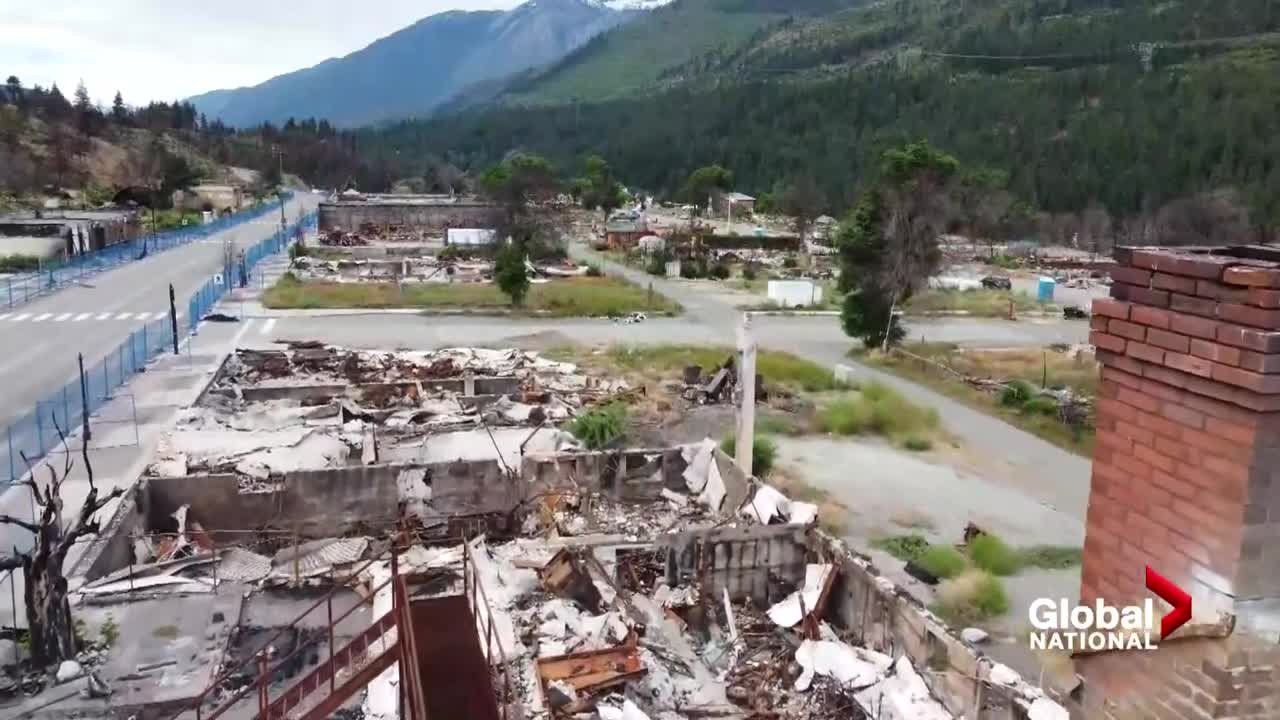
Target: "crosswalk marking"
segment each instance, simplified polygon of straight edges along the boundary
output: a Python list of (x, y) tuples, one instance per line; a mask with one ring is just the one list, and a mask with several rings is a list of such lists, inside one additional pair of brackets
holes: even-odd
[(132, 317), (133, 313), (121, 313), (115, 318), (118, 320), (126, 320)]
[(23, 313), (12, 318), (11, 322), (18, 322), (23, 321), (30, 317), (31, 317), (32, 313)]
[(78, 322), (83, 320), (89, 317), (93, 313), (81, 313), (75, 317), (73, 321)]
[(33, 322), (40, 322), (45, 320), (53, 316), (53, 313), (45, 313), (41, 315), (33, 318)]
[(65, 321), (71, 317), (73, 313), (63, 313), (54, 318), (54, 322), (61, 322)]
[(112, 313), (107, 312), (105, 313), (100, 313), (95, 319), (99, 321), (106, 320), (111, 317)]
[(266, 335), (270, 333), (274, 327), (276, 320), (275, 318), (271, 318), (265, 321), (265, 322), (259, 330), (259, 334)]

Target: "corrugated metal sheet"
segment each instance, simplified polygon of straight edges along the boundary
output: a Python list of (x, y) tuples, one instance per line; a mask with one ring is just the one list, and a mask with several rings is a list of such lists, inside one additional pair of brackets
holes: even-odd
[(369, 540), (365, 536), (354, 538), (332, 538), (308, 542), (279, 551), (271, 561), (273, 573), (278, 576), (292, 576), (296, 570), (299, 576), (309, 576), (327, 573), (336, 565), (350, 564), (359, 561), (368, 548)]
[(242, 548), (234, 547), (222, 552), (220, 561), (217, 570), (219, 580), (242, 582), (254, 582), (264, 579), (271, 571), (271, 559)]

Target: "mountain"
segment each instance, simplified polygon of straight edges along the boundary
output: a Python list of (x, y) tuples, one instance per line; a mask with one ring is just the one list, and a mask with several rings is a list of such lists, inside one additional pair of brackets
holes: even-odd
[(1016, 198), (1045, 213), (1078, 215), (1098, 209), (1119, 221), (1180, 212), (1189, 224), (1213, 222), (1214, 210), (1182, 204), (1187, 198), (1209, 198), (1245, 209), (1258, 233), (1280, 231), (1280, 63), (1280, 5), (1271, 0), (679, 0), (593, 39), (560, 61), (514, 79), (486, 105), (363, 134), (365, 152), (398, 152), (407, 160), (448, 155), (456, 164), (483, 168), (514, 147), (543, 154), (568, 170), (588, 154), (602, 154), (625, 182), (662, 194), (674, 192), (694, 168), (716, 162), (733, 170), (739, 189), (761, 195), (799, 174), (813, 177), (831, 200), (831, 212), (843, 212), (888, 146), (923, 137), (968, 165), (1000, 171)]
[(641, 10), (661, 4), (665, 0), (531, 0), (509, 11), (447, 12), (428, 17), (345, 57), (330, 59), (312, 67), (276, 77), (254, 87), (212, 91), (189, 99), (201, 112), (237, 127), (269, 122), (280, 123), (290, 117), (324, 117), (338, 127), (351, 127), (414, 115), (424, 115), (468, 87), (479, 85), (528, 69), (552, 63), (604, 31), (637, 17)]

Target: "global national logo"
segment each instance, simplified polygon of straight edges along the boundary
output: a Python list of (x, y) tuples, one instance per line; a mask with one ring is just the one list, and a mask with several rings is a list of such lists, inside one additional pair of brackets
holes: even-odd
[(1073, 605), (1065, 598), (1039, 598), (1029, 606), (1029, 619), (1033, 630), (1028, 637), (1031, 649), (1071, 651), (1138, 650), (1153, 650), (1158, 648), (1158, 640), (1164, 640), (1192, 618), (1192, 599), (1188, 593), (1150, 567), (1145, 566), (1146, 589), (1170, 604), (1173, 609), (1158, 620), (1158, 638), (1154, 637), (1157, 626), (1153, 599), (1147, 599), (1140, 605), (1115, 607), (1098, 598), (1093, 605)]

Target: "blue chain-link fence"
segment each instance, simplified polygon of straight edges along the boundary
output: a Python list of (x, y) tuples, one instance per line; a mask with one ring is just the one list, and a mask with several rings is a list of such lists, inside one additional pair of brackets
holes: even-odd
[[(0, 280), (0, 309), (12, 308), (53, 292), (72, 284), (83, 282), (86, 278), (103, 271), (140, 259), (144, 249), (147, 255), (160, 252), (205, 238), (215, 233), (243, 224), (272, 212), (279, 212), (280, 201), (259, 204), (242, 212), (220, 218), (211, 223), (180, 228), (144, 236), (95, 251), (74, 256), (56, 267)], [(287, 191), (283, 196), (286, 202), (292, 196)]]
[[(113, 392), (146, 366), (151, 359), (172, 349), (175, 341), (171, 318), (167, 316), (142, 326), (95, 365), (84, 368), (88, 397), (82, 397), (80, 381), (77, 377), (43, 400), (37, 402), (32, 411), (9, 426), (0, 441), (0, 483), (14, 483), (28, 471), (25, 459), (33, 463), (60, 443), (59, 428), (67, 435), (79, 429), (85, 413), (93, 414), (111, 400)], [(188, 330), (194, 330), (199, 321), (235, 284), (234, 274), (239, 268), (228, 268), (220, 275), (210, 279), (188, 301)], [(251, 272), (254, 266), (263, 259), (284, 249), (300, 228), (304, 231), (316, 228), (317, 215), (313, 212), (285, 231), (277, 231), (245, 252), (245, 273)], [(185, 331), (179, 326), (179, 335)]]

